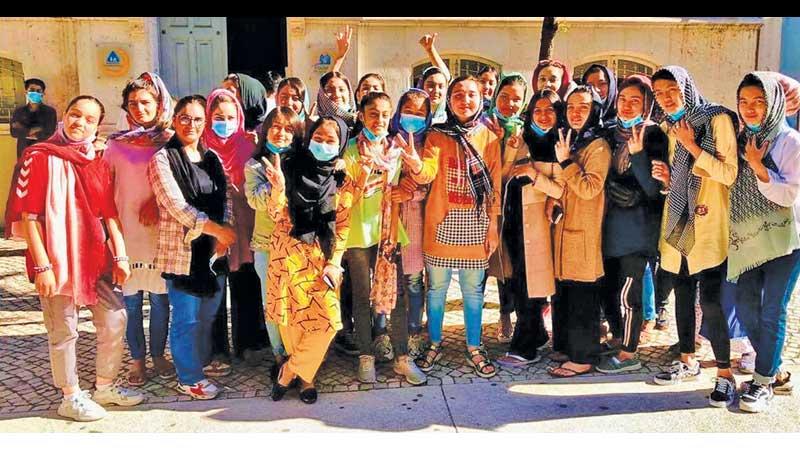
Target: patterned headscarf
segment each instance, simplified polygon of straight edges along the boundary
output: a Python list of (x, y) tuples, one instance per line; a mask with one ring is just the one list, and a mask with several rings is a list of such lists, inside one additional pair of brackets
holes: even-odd
[(167, 143), (174, 133), (170, 130), (173, 114), (173, 104), (172, 99), (162, 79), (157, 74), (150, 72), (144, 72), (136, 79), (145, 81), (147, 84), (152, 85), (157, 94), (156, 99), (158, 102), (156, 119), (153, 126), (146, 128), (136, 122), (128, 111), (125, 117), (128, 125), (128, 130), (122, 130), (111, 135), (108, 139), (136, 144), (140, 146), (145, 146), (154, 145), (160, 147)]
[[(694, 222), (698, 194), (703, 180), (691, 172), (695, 160), (684, 146), (676, 141), (670, 180), (669, 206), (664, 234), (668, 243), (684, 255), (688, 255), (695, 243)], [(663, 78), (675, 80), (680, 87), (686, 112), (684, 118), (695, 129), (695, 140), (702, 149), (712, 155), (716, 152), (714, 131), (711, 122), (719, 114), (728, 114), (733, 120), (735, 130), (738, 122), (735, 113), (722, 106), (708, 102), (701, 95), (689, 73), (681, 66), (666, 66), (654, 72), (653, 79)], [(686, 221), (683, 229), (678, 233), (674, 233), (681, 221)], [(677, 122), (666, 114), (666, 122), (671, 126)]]
[(348, 90), (348, 105), (349, 109), (343, 108), (342, 106), (335, 103), (325, 94), (325, 86), (322, 80), (328, 81), (334, 77), (330, 77), (326, 80), (327, 74), (320, 79), (320, 86), (317, 97), (317, 103), (320, 117), (325, 116), (331, 116), (340, 118), (351, 128), (355, 125), (357, 113), (354, 105), (353, 92), (350, 82), (346, 77), (340, 76), (335, 76), (345, 82)]

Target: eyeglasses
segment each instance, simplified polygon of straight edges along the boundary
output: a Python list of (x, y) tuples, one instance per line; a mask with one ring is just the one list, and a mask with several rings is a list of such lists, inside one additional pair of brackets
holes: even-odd
[(201, 117), (197, 117), (193, 118), (185, 115), (178, 116), (179, 123), (184, 126), (192, 124), (196, 127), (204, 125), (205, 118)]

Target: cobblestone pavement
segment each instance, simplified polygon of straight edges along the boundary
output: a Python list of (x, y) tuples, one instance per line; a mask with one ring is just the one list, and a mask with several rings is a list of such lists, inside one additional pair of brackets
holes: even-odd
[[(57, 409), (61, 394), (52, 385), (49, 364), (46, 333), (37, 297), (24, 272), (23, 244), (0, 239), (0, 414), (52, 410)], [(464, 324), (458, 285), (453, 282), (445, 315), (443, 357), (437, 366), (429, 375), (428, 385), (514, 382), (550, 378), (545, 369), (556, 364), (547, 358), (524, 369), (499, 368), (497, 376), (487, 380), (476, 376), (466, 363), (465, 356)], [(374, 384), (360, 383), (356, 378), (357, 358), (343, 357), (331, 350), (317, 378), (319, 392), (337, 392), (410, 387), (392, 372), (391, 363), (378, 364), (378, 382)], [(253, 367), (235, 360), (232, 375), (216, 380), (224, 389), (219, 399), (267, 397), (271, 388), (268, 372), (274, 360), (267, 349), (260, 365)], [(653, 373), (672, 360), (667, 348), (677, 340), (673, 319), (667, 332), (652, 331), (641, 347), (640, 355), (643, 365), (640, 374)], [(95, 335), (90, 312), (84, 308), (79, 315), (78, 365), (82, 388), (91, 388), (94, 374)], [(496, 340), (499, 309), (496, 284), (490, 279), (483, 317), (483, 339), (491, 357), (498, 357), (506, 351), (507, 345)], [(790, 307), (784, 361), (790, 364), (800, 364), (800, 304), (794, 298)], [(178, 394), (174, 389), (176, 381), (164, 381), (154, 377), (142, 388), (147, 394), (146, 403), (165, 403), (179, 401), (193, 401), (190, 397)], [(706, 341), (698, 354), (705, 366), (714, 365), (710, 345)], [(602, 377), (606, 375), (594, 372), (584, 377)], [(147, 326), (149, 306), (145, 303), (145, 322)], [(125, 367), (131, 358), (126, 350)], [(734, 360), (740, 355), (733, 353)]]

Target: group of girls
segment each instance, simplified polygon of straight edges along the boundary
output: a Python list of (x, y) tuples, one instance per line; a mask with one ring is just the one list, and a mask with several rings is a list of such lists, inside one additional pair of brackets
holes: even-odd
[[(522, 75), (488, 69), (452, 79), (435, 46), (435, 33), (419, 40), (433, 64), (394, 105), (381, 74), (365, 74), (354, 87), (338, 69), (349, 49), (350, 29), (338, 34), (335, 68), (321, 78), (315, 105), (302, 79), (284, 78), (273, 93), (247, 74), (231, 74), (210, 95), (173, 99), (158, 74), (146, 72), (128, 83), (122, 93), (123, 129), (109, 137), (105, 148), (94, 145), (105, 107), (93, 96), (78, 96), (69, 103), (57, 133), (48, 141), (30, 146), (22, 156), (7, 214), (10, 235), (27, 239), (27, 270), (39, 293), (47, 327), (54, 383), (65, 394), (58, 414), (78, 420), (96, 420), (105, 416), (104, 404), (131, 406), (144, 401), (141, 393), (114, 383), (121, 367), (124, 333), (133, 359), (126, 378), (131, 387), (146, 384), (148, 375), (177, 380), (177, 391), (199, 399), (213, 399), (220, 391), (211, 379), (231, 374), (226, 293), (230, 287), (233, 354), (258, 365), (257, 351), (270, 346), (274, 355), (272, 399), (278, 401), (294, 386), (305, 404), (317, 401), (315, 378), (330, 346), (358, 358), (357, 379), (374, 384), (376, 360), (390, 360), (394, 371), (412, 385), (423, 384), (442, 357), (445, 302), (453, 271), (458, 271), (466, 332), (465, 361), (478, 377), (493, 378), (499, 366), (524, 367), (539, 361), (549, 340), (544, 311), (552, 315), (552, 377), (570, 377), (596, 370), (610, 374), (639, 369), (638, 350), (646, 278), (661, 280), (675, 292), (680, 359), (653, 380), (670, 385), (699, 375), (695, 349), (695, 292), (717, 364), (717, 379), (709, 400), (713, 406), (729, 406), (737, 394), (731, 369), (727, 310), (734, 311), (757, 353), (753, 380), (742, 388), (740, 407), (748, 411), (764, 411), (774, 393), (791, 392), (790, 373), (780, 370), (788, 301), (800, 273), (797, 196), (800, 185), (800, 135), (786, 125), (785, 116), (799, 109), (798, 82), (775, 73), (747, 73), (737, 90), (738, 113), (704, 99), (687, 71), (675, 65), (618, 80), (610, 68), (595, 64), (575, 81), (567, 65), (554, 59), (539, 62), (529, 83)], [(89, 306), (97, 332), (97, 378), (93, 395), (79, 388), (76, 362), (77, 310)], [(487, 276), (497, 277), (501, 306), (498, 340), (509, 343), (508, 351), (492, 360), (482, 343), (482, 314)], [(147, 371), (142, 305), (146, 293), (150, 303), (150, 350), (154, 371)], [(614, 339), (601, 347), (601, 314), (606, 316)], [(737, 282), (726, 297), (721, 294), (724, 279)], [(423, 309), (427, 316), (427, 341), (423, 336)], [(172, 362), (164, 357), (168, 335)]]

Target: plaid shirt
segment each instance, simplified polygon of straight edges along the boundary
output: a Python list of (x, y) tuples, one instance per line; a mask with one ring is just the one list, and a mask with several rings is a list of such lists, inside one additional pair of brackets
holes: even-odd
[[(191, 258), (191, 242), (202, 234), (203, 227), (209, 219), (207, 215), (187, 203), (172, 173), (165, 148), (157, 152), (149, 162), (147, 173), (149, 182), (153, 188), (160, 211), (158, 230), (158, 243), (155, 264), (156, 268), (164, 273), (180, 275), (189, 275)], [(232, 211), (231, 183), (227, 183), (227, 189), (224, 224), (229, 225), (233, 224)]]

